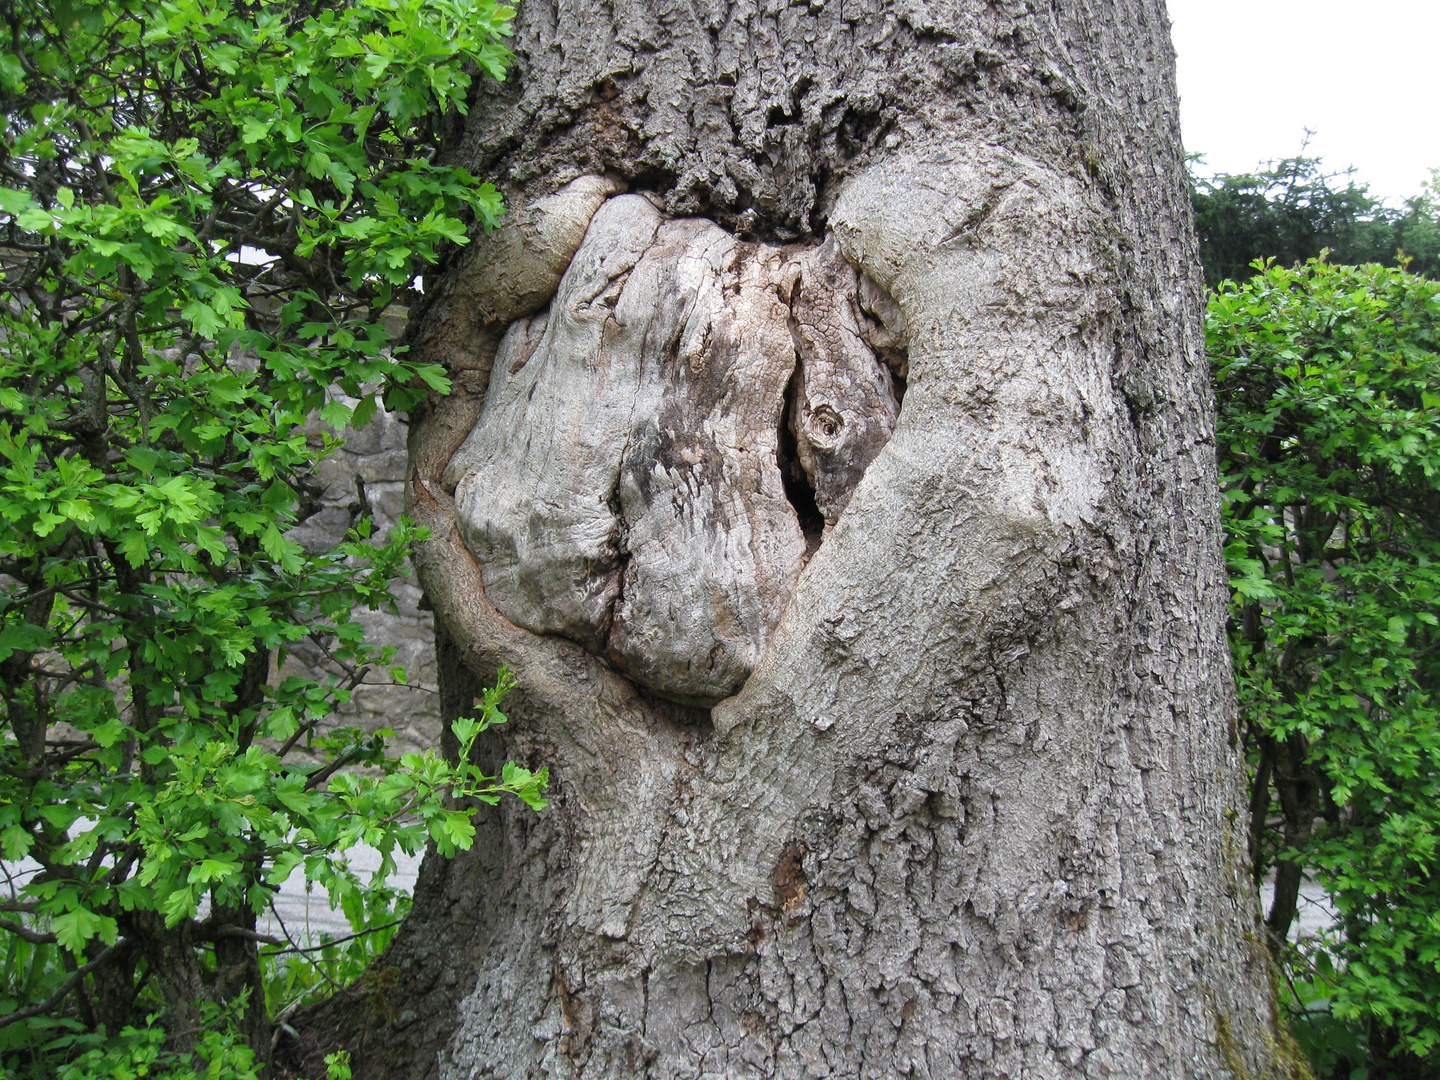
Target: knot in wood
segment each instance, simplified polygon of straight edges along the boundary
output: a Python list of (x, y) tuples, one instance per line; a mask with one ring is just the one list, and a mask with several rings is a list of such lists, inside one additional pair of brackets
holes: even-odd
[(547, 310), (511, 323), (499, 347), (480, 420), (447, 469), (464, 541), (481, 566), (487, 598), (509, 620), (536, 633), (563, 635), (608, 658), (635, 682), (680, 703), (707, 706), (736, 692), (761, 656), (804, 565), (895, 428), (903, 385), (877, 354), (878, 342), (894, 356), (896, 329), (874, 316), (876, 287), (860, 278), (832, 240), (797, 249), (742, 242), (707, 219), (667, 220), (644, 198), (620, 195), (598, 209)]

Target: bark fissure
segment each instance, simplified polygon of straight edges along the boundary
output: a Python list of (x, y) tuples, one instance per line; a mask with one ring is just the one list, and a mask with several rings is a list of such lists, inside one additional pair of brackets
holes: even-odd
[[(615, 569), (616, 585), (610, 605), (601, 625), (602, 636), (608, 643), (611, 631), (615, 623), (616, 613), (623, 605), (626, 575), (631, 558), (619, 492), (619, 478), (617, 474), (616, 483), (606, 501), (609, 509), (617, 524), (611, 543), (615, 552)], [(612, 647), (607, 647), (605, 656), (623, 672), (626, 668), (623, 654)]]
[(800, 391), (801, 361), (797, 351), (795, 368), (784, 394), (784, 405), (777, 434), (777, 462), (787, 500), (794, 511), (797, 523), (805, 540), (805, 561), (809, 559), (819, 548), (823, 540), (825, 520), (815, 500), (814, 487), (801, 462), (792, 425), (795, 407), (795, 398)]

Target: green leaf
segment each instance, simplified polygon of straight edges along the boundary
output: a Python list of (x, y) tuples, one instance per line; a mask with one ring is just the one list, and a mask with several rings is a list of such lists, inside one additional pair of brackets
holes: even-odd
[(17, 862), (25, 857), (34, 843), (34, 838), (29, 831), (17, 824), (12, 824), (0, 831), (0, 856), (9, 862)]
[(98, 938), (106, 944), (114, 944), (118, 935), (118, 925), (114, 919), (82, 908), (78, 908), (56, 916), (52, 920), (52, 931), (62, 947), (78, 955), (92, 938)]
[(281, 852), (275, 856), (273, 864), (266, 876), (266, 881), (273, 886), (280, 886), (288, 879), (295, 869), (303, 863), (303, 857), (293, 849)]
[(351, 427), (357, 430), (364, 427), (373, 417), (376, 413), (378, 408), (378, 400), (376, 394), (369, 394), (362, 397), (355, 407), (349, 421)]
[(452, 385), (443, 367), (431, 364), (422, 364), (415, 367), (414, 372), (430, 389), (442, 394), (448, 394)]
[(137, 568), (143, 566), (149, 557), (149, 547), (148, 538), (143, 531), (129, 531), (120, 534), (118, 548), (132, 568)]
[(271, 128), (272, 121), (264, 117), (250, 115), (242, 118), (241, 131), (242, 142), (248, 145), (257, 143), (267, 138)]
[(50, 634), (42, 628), (22, 623), (7, 623), (0, 630), (0, 662), (9, 659), (16, 651), (31, 652), (43, 649), (50, 644)]
[(188, 881), (192, 884), (205, 884), (223, 880), (235, 874), (237, 870), (236, 864), (225, 861), (213, 859), (203, 859), (190, 870)]
[(28, 193), (10, 188), (0, 187), (0, 212), (14, 216), (36, 207), (35, 203)]
[(349, 425), (352, 414), (351, 408), (339, 400), (332, 400), (323, 407), (320, 413), (321, 420), (336, 431), (341, 431)]
[(481, 725), (473, 718), (462, 716), (452, 723), (452, 731), (461, 746), (468, 746), (475, 736), (481, 729)]
[(269, 557), (278, 562), (282, 561), (288, 549), (286, 541), (274, 523), (268, 523), (260, 539), (262, 548)]
[(47, 233), (53, 231), (56, 223), (52, 213), (41, 208), (33, 207), (23, 210), (15, 215), (15, 223), (23, 230)]

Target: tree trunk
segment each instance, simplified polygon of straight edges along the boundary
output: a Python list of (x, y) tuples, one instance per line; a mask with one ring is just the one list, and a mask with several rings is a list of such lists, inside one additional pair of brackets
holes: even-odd
[(551, 766), (555, 801), (543, 814), (509, 804), (483, 813), (475, 851), (423, 873), (416, 907), (368, 992), (330, 1007), (363, 1077), (1248, 1077), (1301, 1075), (1274, 1012), (1245, 847), (1228, 663), (1210, 398), (1200, 330), (1201, 287), (1178, 132), (1171, 52), (1161, 0), (744, 3), (695, 8), (633, 0), (520, 5), (511, 80), (476, 102), (455, 153), (508, 194), (510, 218), (433, 282), (410, 331), (413, 349), (452, 370), (456, 391), (412, 419), (410, 507), (431, 533), (415, 563), (453, 658), (483, 680), (508, 663), (521, 685), (488, 754)]

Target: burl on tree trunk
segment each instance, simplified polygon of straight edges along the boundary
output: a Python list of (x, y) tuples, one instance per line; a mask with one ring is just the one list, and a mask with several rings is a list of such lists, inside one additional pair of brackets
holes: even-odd
[(1235, 816), (1238, 794), (1208, 385), (1199, 327), (1201, 292), (1178, 137), (1170, 52), (1160, 0), (686, 6), (582, 2), (520, 7), (512, 81), (476, 103), (454, 153), (507, 188), (511, 217), (433, 282), (412, 326), (412, 348), (451, 369), (457, 389), (412, 419), (410, 506), (430, 534), (415, 562), (436, 616), (445, 706), (454, 716), (504, 662), (521, 684), (488, 755), (551, 766), (555, 801), (543, 814), (508, 804), (482, 814), (476, 849), (452, 862), (426, 860), (412, 917), (359, 991), (311, 1022), (321, 1044), (348, 1043), (362, 1077), (1263, 1077), (1296, 1070), (1275, 1017)]

